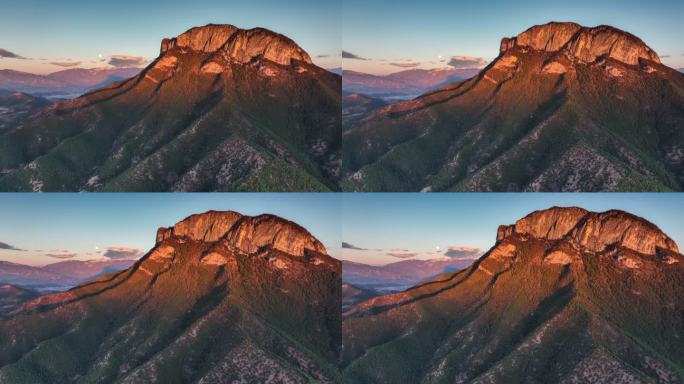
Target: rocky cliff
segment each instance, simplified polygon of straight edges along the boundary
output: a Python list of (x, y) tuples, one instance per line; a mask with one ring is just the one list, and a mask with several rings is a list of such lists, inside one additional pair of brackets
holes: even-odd
[(583, 27), (578, 24), (565, 22), (552, 22), (547, 24), (535, 26), (513, 38), (503, 38), (501, 42), (501, 54), (514, 46), (549, 52), (561, 52), (569, 57), (582, 62), (592, 63), (601, 58), (611, 58), (630, 65), (639, 65), (641, 60), (645, 60), (660, 63), (658, 55), (640, 39), (633, 35), (621, 30), (609, 26)]
[(310, 56), (292, 40), (282, 35), (263, 28), (256, 28), (248, 30), (240, 29), (232, 25), (225, 24), (221, 25), (211, 24), (205, 26), (193, 28), (175, 38), (163, 40), (161, 46), (161, 55), (174, 48), (187, 49), (208, 53), (218, 53), (226, 59), (242, 63), (246, 63), (258, 58), (266, 59), (282, 65), (288, 65), (293, 61), (299, 61), (312, 64)]

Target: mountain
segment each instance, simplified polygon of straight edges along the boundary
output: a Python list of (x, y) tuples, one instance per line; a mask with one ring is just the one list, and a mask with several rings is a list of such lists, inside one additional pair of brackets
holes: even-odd
[(305, 191), (338, 189), (341, 139), (341, 81), (340, 77), (314, 65), (308, 54), (289, 38), (262, 28), (243, 30), (230, 25), (209, 25), (191, 29), (177, 37), (163, 40), (160, 56), (134, 78), (112, 84), (76, 99), (56, 104), (0, 136), (0, 191)]
[(344, 379), (350, 383), (395, 383), (399, 382), (462, 383), (645, 383), (649, 382), (678, 383), (684, 381), (684, 301), (684, 258), (673, 241), (650, 222), (622, 211), (596, 213), (577, 208), (553, 208), (534, 212), (512, 225), (498, 227), (497, 244), (466, 270), (441, 276), (400, 293), (378, 297), (358, 305), (345, 313), (343, 325), (344, 348), (343, 353)]
[(381, 99), (371, 97), (366, 95), (355, 93), (343, 93), (342, 104), (342, 124), (343, 130), (347, 130), (350, 127), (356, 124), (361, 120), (377, 109), (385, 106), (387, 103)]
[(20, 121), (35, 113), (41, 109), (51, 104), (49, 100), (40, 97), (36, 97), (25, 93), (0, 89), (0, 133), (4, 130), (8, 129)]
[(25, 289), (9, 284), (0, 284), (0, 318), (10, 312), (23, 303), (38, 296), (37, 292)]
[(128, 268), (135, 260), (119, 260), (89, 261), (69, 260), (46, 265), (41, 267), (30, 266), (4, 261), (0, 261), (0, 281), (43, 292), (52, 292), (66, 290), (86, 280), (94, 278), (104, 274), (119, 271)]
[(57, 382), (92, 383), (175, 383), (186, 382), (219, 383), (231, 382), (250, 383), (276, 382), (280, 383), (339, 382), (336, 365), (341, 345), (341, 263), (327, 255), (325, 247), (307, 231), (296, 224), (272, 215), (249, 217), (233, 212), (210, 212), (191, 216), (171, 227), (158, 229), (156, 245), (128, 270), (103, 276), (63, 293), (42, 297), (25, 304), (8, 319), (0, 321), (0, 382), (53, 383)]
[(634, 35), (608, 26), (588, 28), (572, 23), (550, 23), (533, 27), (515, 37), (502, 39), (500, 55), (474, 78), (449, 85), (408, 102), (394, 104), (379, 110), (344, 133), (344, 189), (374, 191), (647, 191), (684, 190), (684, 75), (661, 64), (657, 54)]
[(11, 90), (54, 99), (67, 99), (77, 97), (91, 90), (108, 85), (114, 82), (126, 79), (135, 76), (140, 72), (142, 68), (96, 68), (92, 69), (72, 68), (45, 75), (41, 75), (13, 70), (0, 70), (0, 87)]
[(410, 287), (420, 282), (441, 274), (448, 272), (452, 272), (464, 269), (471, 264), (474, 260), (444, 259), (433, 259), (431, 260), (404, 260), (381, 266), (375, 266), (349, 261), (343, 261), (343, 281), (364, 288), (385, 292), (400, 291)]
[(360, 287), (346, 283), (342, 283), (342, 311), (345, 311), (350, 308), (361, 302), (380, 295), (377, 291)]
[(480, 69), (470, 68), (465, 69), (447, 68), (437, 68), (435, 69), (409, 69), (386, 75), (375, 75), (344, 69), (342, 87), (345, 92), (363, 94), (388, 101), (404, 100), (411, 99), (428, 91), (436, 89), (453, 82), (474, 77)]

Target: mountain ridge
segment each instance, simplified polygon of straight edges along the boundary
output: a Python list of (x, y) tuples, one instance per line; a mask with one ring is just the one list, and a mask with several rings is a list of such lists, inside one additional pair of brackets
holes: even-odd
[[(232, 212), (208, 212), (187, 218), (170, 229), (161, 227), (156, 245), (129, 269), (100, 277), (63, 293), (41, 297), (24, 304), (7, 319), (0, 321), (0, 380), (5, 381), (53, 382), (60, 381), (93, 382), (163, 382), (178, 380), (213, 383), (234, 380), (245, 382), (261, 382), (269, 380), (305, 383), (315, 380), (325, 383), (338, 382), (336, 363), (341, 343), (341, 263), (326, 254), (324, 248), (302, 248), (303, 255), (285, 253), (279, 241), (287, 236), (301, 244), (319, 244), (299, 225), (274, 216), (248, 217)], [(44, 353), (60, 360), (56, 363), (42, 357)], [(272, 225), (270, 235), (259, 225)]]
[[(555, 208), (532, 213), (509, 226), (500, 226), (494, 246), (466, 270), (443, 275), (402, 292), (373, 298), (346, 311), (343, 324), (345, 342), (342, 361), (345, 383), (390, 383), (395, 381), (444, 383), (463, 382), (493, 383), (530, 382), (680, 382), (684, 379), (684, 362), (679, 353), (684, 347), (679, 330), (684, 323), (682, 305), (676, 298), (681, 297), (684, 278), (684, 257), (667, 235), (650, 222), (622, 211), (592, 212), (577, 208)], [(642, 247), (631, 243), (631, 230), (648, 234), (648, 246)], [(654, 248), (659, 242), (666, 248)], [(623, 239), (615, 234), (627, 234)], [(589, 234), (599, 237), (597, 242)]]
[[(538, 43), (531, 36), (515, 44), (505, 39), (501, 54), (475, 77), (426, 93), (411, 101), (397, 103), (378, 109), (344, 132), (344, 189), (351, 191), (655, 191), (681, 190), (684, 180), (682, 169), (684, 137), (679, 127), (684, 119), (684, 76), (660, 63), (647, 46), (635, 44), (628, 36), (601, 28), (572, 28), (555, 40), (554, 34), (540, 33)], [(554, 31), (547, 25), (533, 27), (532, 31)], [(533, 47), (549, 46), (553, 50), (539, 50), (528, 47), (527, 39)], [(573, 49), (560, 49), (562, 43)]]

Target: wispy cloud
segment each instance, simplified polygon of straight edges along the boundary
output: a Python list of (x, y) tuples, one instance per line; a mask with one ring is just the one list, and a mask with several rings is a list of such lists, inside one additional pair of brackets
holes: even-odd
[(25, 58), (15, 53), (8, 51), (4, 49), (0, 48), (0, 58), (10, 58), (21, 59), (25, 59)]
[(74, 257), (78, 255), (74, 252), (71, 252), (67, 250), (52, 250), (47, 253), (44, 255), (52, 258), (63, 259), (69, 259)]
[(57, 66), (68, 68), (69, 67), (74, 67), (79, 65), (82, 63), (79, 61), (57, 61), (53, 62), (50, 62), (50, 64)]
[(661, 55), (660, 58), (670, 58), (673, 56), (669, 55)]
[(477, 68), (485, 66), (487, 62), (484, 58), (480, 57), (466, 56), (452, 56), (449, 61), (448, 65), (458, 69), (465, 68)]
[(360, 60), (369, 60), (352, 53), (343, 50), (342, 53), (342, 58)]
[(331, 56), (326, 54), (320, 54), (322, 55), (318, 55), (315, 57), (320, 58), (327, 58)]
[(138, 67), (143, 65), (146, 63), (146, 59), (140, 56), (122, 55), (112, 55), (109, 60), (109, 65), (120, 68), (127, 67)]
[(140, 249), (128, 247), (120, 246), (115, 246), (111, 247), (108, 247), (106, 251), (104, 252), (103, 256), (112, 259), (120, 259), (125, 260), (136, 259), (140, 257), (143, 253)]
[(408, 62), (404, 63), (390, 62), (392, 63), (388, 63), (388, 65), (394, 66), (402, 68), (412, 68), (417, 67), (421, 64), (418, 62)]
[(365, 248), (361, 248), (346, 242), (342, 242), (342, 248), (344, 249), (361, 250), (366, 250)]
[(405, 259), (406, 258), (411, 258), (419, 255), (420, 254), (416, 252), (397, 251), (393, 252), (387, 252), (386, 255), (389, 256), (397, 258)]
[(446, 249), (443, 255), (451, 258), (462, 259), (473, 259), (478, 257), (482, 255), (482, 250), (479, 248), (464, 246), (451, 246)]
[(0, 242), (0, 249), (6, 250), (19, 251), (26, 251), (18, 248), (9, 244), (2, 242)]

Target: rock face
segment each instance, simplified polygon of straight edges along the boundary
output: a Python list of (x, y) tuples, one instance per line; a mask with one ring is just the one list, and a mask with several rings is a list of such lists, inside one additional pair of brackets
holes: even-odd
[(647, 382), (678, 383), (684, 381), (684, 344), (681, 333), (684, 322), (684, 258), (673, 241), (652, 223), (623, 211), (589, 212), (582, 208), (553, 208), (529, 214), (512, 225), (499, 227), (496, 245), (464, 271), (444, 274), (400, 293), (376, 297), (356, 305), (346, 312), (343, 324), (344, 342), (342, 362), (345, 383), (429, 382), (434, 383), (465, 383), (556, 382), (560, 383)]
[(157, 244), (172, 236), (187, 238), (195, 241), (214, 242), (223, 240), (245, 253), (254, 253), (264, 246), (268, 246), (291, 255), (304, 257), (308, 251), (318, 252), (323, 254), (327, 253), (325, 247), (305, 229), (272, 215), (263, 215), (255, 217), (244, 217), (236, 212), (228, 211), (219, 212), (215, 211), (191, 216), (187, 218), (170, 228), (159, 228), (157, 235)]
[(162, 40), (161, 55), (174, 48), (185, 48), (206, 53), (213, 53), (220, 52), (230, 59), (240, 63), (247, 63), (256, 58), (263, 58), (282, 65), (289, 65), (293, 60), (313, 64), (310, 56), (292, 40), (284, 36), (262, 28), (258, 28), (247, 30), (240, 29), (232, 25), (225, 24), (221, 25), (211, 24), (205, 26), (193, 28), (175, 38)]
[(590, 28), (571, 23), (551, 23), (533, 27), (515, 37), (502, 39), (499, 56), (473, 78), (448, 85), (411, 100), (382, 107), (345, 127), (343, 151), (343, 189), (353, 191), (547, 191), (678, 191), (684, 188), (684, 75), (660, 63), (658, 55), (636, 36), (608, 26)]
[[(189, 217), (173, 226), (159, 229), (155, 247), (129, 269), (85, 283), (67, 292), (42, 297), (24, 304), (8, 318), (0, 321), (0, 382), (114, 382), (131, 383), (148, 382), (257, 383), (270, 382), (307, 383), (313, 380), (323, 383), (339, 382), (339, 373), (336, 366), (341, 347), (341, 263), (327, 255), (325, 247), (301, 226), (273, 215), (250, 217), (234, 212), (211, 211)], [(60, 364), (43, 364), (59, 358)]]
[(532, 236), (536, 238), (550, 240), (558, 240), (568, 237), (577, 245), (593, 252), (602, 252), (610, 246), (621, 246), (646, 255), (655, 256), (659, 250), (665, 250), (680, 253), (676, 243), (651, 223), (625, 212), (616, 210), (600, 213), (592, 213), (580, 208), (552, 208), (547, 210), (534, 212), (519, 221), (509, 229), (505, 227), (499, 230), (499, 235), (496, 239), (503, 240), (512, 233)]
[(592, 63), (601, 58), (611, 58), (630, 65), (639, 65), (641, 60), (645, 60), (660, 63), (658, 55), (642, 41), (638, 38), (628, 33), (609, 26), (600, 26), (592, 28), (583, 27), (574, 23), (561, 23), (554, 22), (546, 24), (535, 26), (513, 38), (503, 38), (501, 44), (501, 54), (515, 46), (550, 52), (561, 52), (581, 62)]
[(243, 30), (230, 25), (208, 25), (191, 29), (175, 38), (163, 40), (159, 57), (135, 76), (91, 92), (76, 99), (58, 103), (0, 132), (0, 191), (321, 191), (338, 190), (341, 161), (341, 77), (315, 65), (305, 51), (289, 38), (262, 28)]

